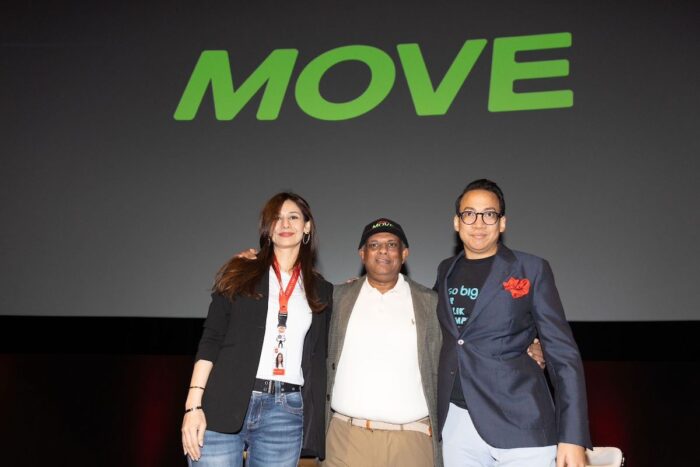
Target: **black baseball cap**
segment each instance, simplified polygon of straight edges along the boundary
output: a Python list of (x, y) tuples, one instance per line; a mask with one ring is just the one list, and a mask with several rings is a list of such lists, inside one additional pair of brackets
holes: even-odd
[(403, 243), (407, 248), (409, 245), (406, 236), (400, 224), (386, 218), (379, 218), (364, 227), (358, 249), (363, 247), (369, 237), (377, 233), (387, 232), (396, 235)]

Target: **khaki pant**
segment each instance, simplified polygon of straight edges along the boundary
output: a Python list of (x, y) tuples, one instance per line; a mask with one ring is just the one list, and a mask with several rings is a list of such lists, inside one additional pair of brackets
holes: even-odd
[(323, 463), (323, 467), (433, 467), (433, 455), (432, 438), (425, 434), (414, 431), (369, 430), (361, 427), (353, 426), (349, 422), (345, 422), (332, 417), (326, 439), (326, 458)]
[(301, 458), (298, 464), (298, 467), (318, 467), (319, 464), (317, 459), (315, 458)]

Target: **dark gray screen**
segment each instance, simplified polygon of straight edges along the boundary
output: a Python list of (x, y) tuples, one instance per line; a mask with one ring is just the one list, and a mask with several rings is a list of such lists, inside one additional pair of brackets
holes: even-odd
[[(508, 208), (507, 245), (550, 259), (569, 320), (694, 320), (700, 318), (697, 307), (698, 161), (698, 6), (692, 2), (619, 2), (595, 5), (590, 2), (335, 2), (225, 2), (122, 2), (37, 2), (13, 6), (1, 20), (2, 201), (0, 314), (202, 317), (215, 271), (233, 253), (257, 244), (257, 213), (272, 193), (291, 188), (309, 200), (319, 227), (320, 271), (334, 283), (359, 273), (356, 247), (363, 225), (383, 215), (403, 224), (411, 244), (409, 271), (414, 279), (432, 286), (438, 261), (454, 253), (453, 202), (466, 183), (481, 176), (496, 180), (505, 191)], [(396, 81), (388, 97), (368, 114), (346, 121), (322, 121), (306, 115), (294, 100), (294, 82), (304, 66), (324, 51), (358, 43), (388, 52), (396, 65)], [(273, 49), (295, 48), (300, 52), (278, 119), (257, 121), (260, 92), (232, 121), (216, 121), (209, 91), (194, 121), (174, 121), (173, 114), (202, 50), (228, 50), (235, 86), (243, 82)], [(572, 108), (513, 112), (488, 112), (493, 40), (497, 37), (571, 32), (572, 47), (522, 55), (519, 60), (568, 59), (571, 73), (566, 77), (515, 83), (517, 92), (572, 89), (575, 103)], [(396, 44), (419, 43), (434, 84), (442, 78), (465, 39), (488, 39), (487, 45), (445, 116), (417, 117), (398, 57)], [(349, 61), (331, 69), (320, 82), (321, 93), (330, 101), (349, 101), (362, 93), (371, 79), (366, 65)]]

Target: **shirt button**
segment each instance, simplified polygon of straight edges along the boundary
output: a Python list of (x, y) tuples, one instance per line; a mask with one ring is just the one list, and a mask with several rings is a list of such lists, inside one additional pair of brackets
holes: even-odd
[(464, 340), (463, 339), (459, 339), (457, 342), (460, 346), (464, 344)]

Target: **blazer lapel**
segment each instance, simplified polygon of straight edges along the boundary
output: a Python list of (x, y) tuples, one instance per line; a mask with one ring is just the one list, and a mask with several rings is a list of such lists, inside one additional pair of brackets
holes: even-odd
[(331, 332), (331, 341), (335, 350), (338, 355), (329, 355), (331, 361), (339, 362), (343, 346), (347, 328), (352, 311), (366, 278), (363, 276), (358, 280), (349, 285), (342, 292), (338, 294), (337, 300), (334, 304), (334, 308), (333, 315), (336, 319), (336, 323)]
[(262, 277), (260, 282), (255, 286), (255, 291), (263, 296), (257, 300), (252, 300), (254, 304), (254, 310), (251, 315), (255, 321), (256, 327), (265, 329), (267, 315), (269, 292), (269, 269)]
[(463, 253), (460, 252), (452, 258), (443, 280), (440, 285), (439, 293), (440, 293), (446, 306), (444, 307), (445, 311), (439, 318), (445, 325), (446, 322), (446, 328), (455, 338), (459, 336), (459, 330), (452, 314), (452, 306), (448, 291), (448, 279)]
[[(306, 336), (304, 346), (305, 344), (305, 350), (307, 345), (309, 346), (308, 349), (314, 348), (318, 339), (321, 335), (322, 329), (323, 324), (326, 318), (323, 313), (312, 312), (312, 322), (309, 330)], [(322, 290), (320, 281), (318, 280), (316, 289), (317, 295), (323, 299), (321, 296)], [(302, 279), (300, 276), (300, 282)]]
[(462, 336), (470, 326), (502, 289), (502, 284), (511, 273), (511, 269), (515, 259), (514, 255), (505, 245), (500, 244), (490, 272), (478, 296), (472, 313), (462, 331)]
[[(255, 290), (263, 295), (263, 298), (268, 298), (269, 294), (269, 268), (262, 277), (260, 282), (256, 285)], [(267, 308), (267, 302), (264, 307)]]
[[(405, 277), (410, 289), (413, 306), (419, 354), (423, 353), (420, 351), (425, 347), (425, 343), (427, 339), (427, 318), (426, 313), (435, 312), (435, 310), (429, 310), (428, 306), (425, 302), (424, 295), (418, 293), (417, 290), (416, 283), (409, 278)], [(419, 363), (422, 363), (419, 357)]]

